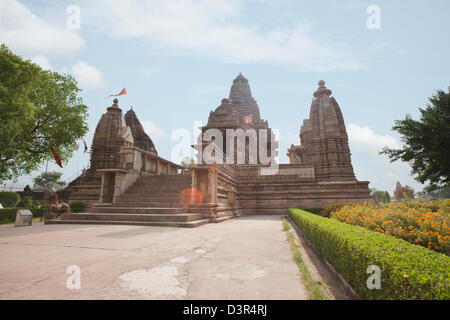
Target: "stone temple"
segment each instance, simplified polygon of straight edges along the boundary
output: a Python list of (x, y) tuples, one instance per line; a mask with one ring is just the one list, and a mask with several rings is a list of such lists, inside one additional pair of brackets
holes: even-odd
[[(87, 173), (72, 190), (69, 202), (82, 201), (89, 205), (88, 213), (73, 213), (61, 215), (61, 220), (52, 220), (47, 223), (126, 224), (193, 227), (212, 222), (219, 222), (245, 214), (286, 214), (289, 207), (304, 208), (319, 207), (338, 202), (355, 202), (370, 201), (369, 181), (358, 181), (354, 174), (346, 129), (341, 109), (330, 91), (321, 80), (312, 102), (309, 119), (304, 120), (300, 130), (300, 144), (287, 150), (290, 164), (276, 164), (276, 170), (269, 171), (277, 154), (278, 144), (267, 121), (261, 118), (259, 107), (251, 92), (248, 80), (240, 73), (233, 81), (228, 99), (223, 99), (215, 110), (210, 112), (207, 125), (203, 127), (194, 147), (198, 155), (198, 164), (187, 169), (159, 156), (152, 140), (145, 132), (135, 112), (131, 109), (124, 116), (116, 98), (99, 121), (94, 135), (91, 152), (91, 165)], [(211, 147), (213, 161), (202, 161), (202, 156)], [(226, 132), (239, 132), (243, 136), (227, 136)], [(222, 136), (208, 136), (208, 132), (218, 133)]]

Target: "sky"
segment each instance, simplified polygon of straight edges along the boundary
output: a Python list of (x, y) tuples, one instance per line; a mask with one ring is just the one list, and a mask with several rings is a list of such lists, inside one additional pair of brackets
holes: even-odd
[[(140, 0), (86, 0), (56, 1), (0, 0), (0, 38), (13, 52), (50, 70), (73, 75), (82, 89), (83, 102), (89, 107), (89, 130), (84, 138), (90, 147), (97, 122), (112, 102), (108, 95), (119, 93), (124, 86), (129, 94), (119, 97), (119, 105), (125, 112), (132, 106), (157, 148), (159, 155), (178, 163), (182, 155), (173, 151), (182, 143), (176, 138), (180, 129), (189, 130), (192, 141), (185, 141), (186, 149), (194, 140), (194, 128), (207, 122), (209, 113), (220, 105), (221, 99), (228, 96), (233, 79), (240, 71), (249, 81), (253, 96), (257, 100), (262, 118), (268, 121), (271, 128), (279, 130), (279, 163), (289, 163), (286, 153), (291, 144), (298, 145), (300, 125), (309, 115), (312, 97), (319, 80), (324, 80), (339, 104), (346, 123), (354, 170), (358, 180), (370, 181), (370, 187), (393, 192), (397, 180), (419, 191), (423, 188), (410, 174), (409, 164), (400, 162), (390, 163), (386, 156), (378, 153), (385, 146), (399, 148), (402, 144), (401, 137), (391, 129), (395, 120), (402, 119), (408, 114), (417, 119), (420, 115), (418, 107), (426, 107), (429, 97), (439, 89), (446, 90), (450, 84), (450, 22), (448, 15), (450, 4), (449, 0), (418, 1), (388, 0), (332, 0), (314, 1), (292, 0), (166, 0), (162, 1)], [(62, 170), (51, 161), (47, 170), (63, 172), (63, 180), (70, 181), (89, 165), (89, 155), (83, 153), (83, 141), (79, 140), (80, 147)], [(46, 168), (44, 163), (38, 170), (13, 182), (6, 182), (7, 187), (22, 188)]]

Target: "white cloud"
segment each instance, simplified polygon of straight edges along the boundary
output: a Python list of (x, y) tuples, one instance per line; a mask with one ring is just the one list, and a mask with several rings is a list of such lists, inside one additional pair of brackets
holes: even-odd
[(391, 163), (386, 155), (380, 155), (379, 152), (386, 146), (390, 148), (401, 148), (400, 143), (393, 137), (389, 135), (381, 135), (376, 133), (369, 127), (364, 127), (350, 122), (347, 126), (347, 131), (349, 138), (349, 143), (352, 156), (352, 162), (357, 179), (363, 181), (367, 180), (370, 181), (370, 187), (389, 191), (392, 195), (396, 182), (399, 181), (403, 184), (409, 185), (417, 191), (422, 190), (424, 186), (414, 180), (410, 173), (411, 169), (407, 163), (398, 161)]
[(165, 133), (164, 130), (156, 126), (152, 121), (148, 120), (142, 122), (142, 125), (145, 131), (150, 137), (154, 142), (155, 144), (159, 142), (165, 137)]
[(48, 56), (74, 54), (85, 47), (85, 42), (81, 37), (64, 25), (56, 26), (51, 25), (31, 12), (27, 7), (17, 0), (1, 0), (2, 16), (2, 27), (0, 31), (1, 42), (5, 43), (14, 52), (28, 56)]
[(30, 58), (30, 60), (38, 65), (45, 70), (52, 70), (52, 68), (47, 57), (37, 55), (39, 56), (34, 56)]
[(377, 154), (386, 146), (390, 148), (400, 148), (400, 145), (396, 139), (391, 136), (387, 135), (380, 135), (376, 134), (373, 130), (368, 127), (362, 127), (357, 125), (353, 123), (349, 123), (347, 127), (347, 131), (349, 138), (350, 143), (356, 147), (365, 150), (366, 152), (375, 153)]
[(90, 65), (86, 62), (80, 60), (73, 66), (71, 70), (80, 87), (84, 89), (93, 89), (104, 88), (105, 86), (103, 77), (100, 71), (94, 66)]
[(179, 1), (175, 0), (159, 1), (140, 1), (130, 0), (116, 1), (110, 0), (90, 1), (82, 0), (83, 19), (93, 30), (119, 38), (143, 39), (178, 53), (191, 54), (198, 56), (218, 57), (227, 62), (238, 63), (269, 63), (287, 65), (291, 68), (311, 71), (356, 70), (363, 68), (356, 60), (352, 51), (344, 44), (314, 34), (310, 25), (301, 22), (290, 28), (274, 28), (270, 30), (262, 30), (255, 25), (247, 25), (242, 17), (244, 1), (240, 0), (229, 1), (221, 0)]

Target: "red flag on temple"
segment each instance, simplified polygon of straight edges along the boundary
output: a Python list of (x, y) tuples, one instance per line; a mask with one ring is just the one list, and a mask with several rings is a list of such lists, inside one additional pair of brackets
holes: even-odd
[(88, 150), (88, 147), (86, 142), (83, 138), (84, 146), (84, 152), (85, 154)]
[(50, 143), (51, 150), (55, 159), (56, 163), (62, 168), (63, 168), (61, 160), (59, 156), (51, 144)]
[(113, 94), (112, 94), (107, 97), (115, 96), (119, 96), (127, 94), (127, 92), (125, 88), (123, 88), (120, 93), (115, 95)]

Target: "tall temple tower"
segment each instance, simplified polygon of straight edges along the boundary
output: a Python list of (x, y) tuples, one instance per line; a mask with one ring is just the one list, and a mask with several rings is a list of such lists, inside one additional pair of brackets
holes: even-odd
[(332, 91), (325, 86), (325, 82), (322, 80), (318, 82), (319, 88), (313, 95), (314, 97), (311, 106), (309, 119), (304, 120), (300, 133), (301, 146), (296, 146), (292, 145), (288, 152), (291, 164), (313, 164), (315, 169), (316, 181), (320, 182), (337, 181), (356, 181), (351, 161), (350, 152), (347, 133), (341, 110), (334, 97), (330, 97)]
[[(227, 152), (227, 145), (231, 143), (226, 134), (227, 129), (237, 130), (241, 128), (246, 135), (243, 142), (245, 145), (245, 154), (240, 157), (244, 159), (244, 163), (239, 163), (238, 158), (239, 152), (244, 152), (238, 146), (237, 138), (234, 138), (233, 145), (234, 145), (233, 158), (235, 164), (260, 164), (259, 149), (259, 139), (264, 133), (267, 140), (267, 157), (272, 158), (277, 154), (271, 154), (271, 150), (276, 150), (279, 144), (274, 140), (272, 131), (268, 124), (268, 121), (261, 119), (258, 105), (256, 101), (252, 96), (248, 80), (240, 73), (233, 81), (228, 98), (222, 99), (220, 106), (210, 113), (207, 125), (202, 128), (202, 135), (198, 139), (195, 149), (204, 148), (211, 142), (203, 140), (203, 134), (209, 129), (217, 129), (221, 131), (223, 137), (222, 150), (229, 157), (231, 152)], [(255, 146), (253, 154), (250, 149), (252, 142)], [(252, 133), (256, 133), (256, 139), (253, 139)]]
[(95, 171), (99, 169), (108, 169), (120, 167), (122, 161), (120, 152), (119, 152), (122, 147), (132, 147), (134, 144), (132, 133), (123, 116), (122, 110), (118, 105), (118, 100), (114, 98), (113, 105), (107, 108), (107, 112), (103, 114), (96, 128), (92, 145), (90, 170)]

